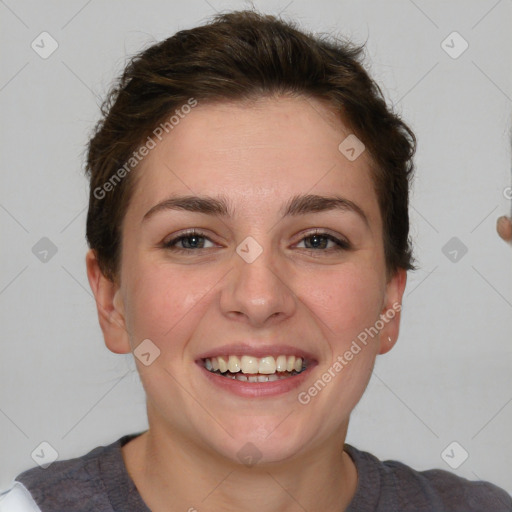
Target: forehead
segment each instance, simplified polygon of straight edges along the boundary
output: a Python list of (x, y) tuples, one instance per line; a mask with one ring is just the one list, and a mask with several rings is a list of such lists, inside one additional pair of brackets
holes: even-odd
[(236, 208), (248, 211), (249, 202), (255, 202), (260, 208), (266, 203), (270, 208), (276, 202), (280, 205), (290, 197), (299, 194), (340, 194), (362, 206), (372, 222), (378, 222), (380, 217), (369, 168), (370, 158), (366, 151), (351, 162), (339, 149), (340, 144), (350, 135), (350, 131), (336, 114), (320, 101), (309, 98), (265, 98), (249, 103), (225, 102), (198, 104), (167, 133), (163, 137), (143, 160), (137, 170), (135, 190), (129, 212), (141, 218), (148, 209), (172, 193), (191, 195), (230, 195)]

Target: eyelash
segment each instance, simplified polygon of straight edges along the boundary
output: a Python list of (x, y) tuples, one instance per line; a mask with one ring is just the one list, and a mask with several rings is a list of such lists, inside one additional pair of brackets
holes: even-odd
[[(351, 244), (345, 240), (339, 239), (328, 233), (318, 230), (317, 230), (304, 235), (299, 242), (301, 242), (306, 239), (314, 237), (314, 236), (327, 239), (333, 242), (338, 246), (330, 249), (303, 249), (309, 253), (328, 252), (336, 251), (334, 252), (350, 250), (351, 248)], [(174, 246), (182, 240), (194, 237), (204, 238), (211, 241), (204, 233), (196, 230), (191, 230), (180, 235), (164, 243), (162, 248), (178, 253), (191, 253), (189, 252), (200, 250), (201, 248), (192, 249), (178, 248)]]

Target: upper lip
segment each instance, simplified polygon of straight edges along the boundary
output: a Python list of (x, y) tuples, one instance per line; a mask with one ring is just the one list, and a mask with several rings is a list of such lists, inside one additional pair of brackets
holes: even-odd
[(197, 361), (213, 357), (234, 355), (240, 357), (246, 355), (261, 358), (269, 356), (277, 357), (281, 355), (300, 357), (309, 363), (316, 362), (316, 359), (312, 353), (303, 349), (289, 345), (275, 345), (277, 344), (266, 345), (259, 343), (257, 345), (245, 343), (239, 343), (235, 344), (227, 344), (213, 348), (199, 355)]

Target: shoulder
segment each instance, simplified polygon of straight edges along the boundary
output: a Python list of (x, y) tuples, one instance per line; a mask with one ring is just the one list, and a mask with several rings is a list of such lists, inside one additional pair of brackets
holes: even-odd
[(372, 488), (377, 481), (378, 495), (375, 500), (376, 510), (398, 510), (468, 512), (484, 511), (505, 512), (512, 512), (512, 497), (504, 490), (489, 482), (483, 481), (471, 481), (442, 469), (432, 469), (424, 471), (418, 471), (397, 460), (391, 460), (381, 461), (371, 454), (357, 449), (349, 445), (345, 445), (346, 450), (353, 459), (358, 470), (361, 487), (357, 489), (356, 494), (375, 492)]
[(56, 461), (46, 468), (34, 467), (23, 472), (16, 477), (16, 481), (21, 482), (30, 492), (37, 504), (56, 503), (63, 505), (75, 506), (83, 500), (98, 493), (98, 477), (100, 459), (106, 448), (102, 446), (93, 449), (84, 456), (62, 461)]
[(410, 467), (397, 461), (385, 461), (383, 465), (386, 471), (393, 475), (397, 485), (399, 494), (404, 502), (409, 502), (411, 494), (420, 496), (419, 500), (426, 503), (437, 502), (446, 510), (454, 511), (458, 510), (466, 512), (473, 511), (483, 511), (508, 512), (512, 511), (512, 497), (502, 489), (487, 481), (471, 481), (442, 469), (432, 469), (424, 471), (417, 471)]
[[(7, 499), (14, 500), (14, 494), (18, 494), (16, 499), (22, 499), (22, 493), (25, 499), (31, 498), (42, 510), (54, 510), (58, 506), (58, 510), (72, 510), (77, 512), (94, 510), (109, 511), (113, 510), (109, 500), (108, 490), (110, 486), (115, 486), (117, 477), (121, 472), (119, 457), (120, 445), (134, 435), (127, 435), (106, 446), (98, 446), (82, 456), (66, 460), (56, 461), (44, 468), (39, 466), (33, 467), (19, 474), (15, 479), (14, 485), (8, 493), (4, 493), (4, 500), (0, 501), (1, 506)], [(18, 511), (19, 508), (0, 508), (0, 512)], [(21, 508), (19, 510), (38, 511), (39, 509)], [(105, 481), (104, 475), (109, 475), (109, 482)]]

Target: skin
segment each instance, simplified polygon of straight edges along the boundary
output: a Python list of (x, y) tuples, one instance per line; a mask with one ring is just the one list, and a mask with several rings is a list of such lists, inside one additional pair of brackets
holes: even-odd
[[(127, 353), (149, 338), (161, 352), (149, 367), (135, 359), (146, 394), (149, 430), (123, 447), (124, 462), (144, 501), (154, 511), (195, 509), (202, 511), (307, 511), (344, 510), (355, 493), (357, 481), (355, 466), (343, 448), (350, 414), (366, 389), (377, 354), (389, 352), (399, 335), (399, 311), (307, 406), (297, 402), (298, 392), (306, 390), (349, 348), (353, 340), (401, 301), (406, 283), (406, 271), (401, 269), (387, 282), (382, 237), (382, 221), (369, 169), (368, 152), (350, 162), (337, 148), (350, 132), (318, 99), (265, 97), (247, 106), (236, 103), (198, 104), (141, 162), (136, 190), (124, 220), (120, 285), (102, 276), (93, 250), (86, 257), (88, 277), (97, 305), (99, 320), (107, 347), (114, 353)], [(210, 384), (193, 360), (210, 348), (251, 339), (261, 343), (289, 344), (313, 352), (318, 363), (305, 384), (291, 392), (273, 397), (241, 398)], [(228, 195), (236, 212), (234, 218), (223, 218), (187, 211), (163, 211), (142, 223), (144, 213), (171, 194)], [(355, 212), (328, 211), (281, 219), (281, 206), (295, 194), (331, 195), (335, 192), (358, 204), (368, 216), (369, 228)], [(205, 232), (204, 247), (179, 255), (160, 245), (192, 227)], [(352, 250), (333, 251), (334, 242), (313, 250), (309, 236), (315, 227), (351, 242)], [(247, 236), (252, 236), (264, 250), (254, 262), (248, 263), (234, 251)], [(252, 468), (243, 464), (236, 454), (248, 442), (254, 443), (262, 457)]]
[(503, 216), (497, 219), (497, 231), (500, 237), (505, 241), (512, 243), (512, 219), (505, 216)]

